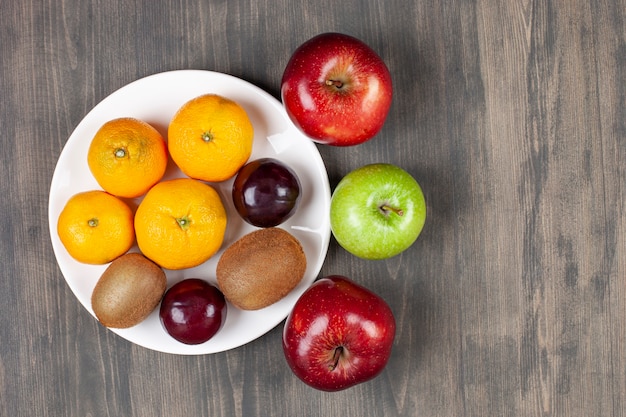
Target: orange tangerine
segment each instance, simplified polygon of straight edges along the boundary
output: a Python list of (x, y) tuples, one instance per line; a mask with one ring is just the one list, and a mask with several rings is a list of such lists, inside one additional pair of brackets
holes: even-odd
[(117, 196), (131, 198), (138, 197), (144, 194), (163, 177), (168, 162), (167, 145), (161, 134), (151, 125), (143, 121), (133, 118), (119, 118), (107, 122), (99, 129), (92, 140), (88, 152), (88, 164), (91, 171), (100, 186), (106, 191)]
[(160, 182), (150, 189), (138, 206), (135, 216), (135, 229), (138, 246), (143, 254), (161, 267), (174, 270), (189, 268), (202, 264), (218, 251), (222, 245), (227, 223), (227, 214), (219, 194), (213, 187), (197, 180), (189, 178), (179, 178)]
[(239, 104), (234, 101), (216, 94), (207, 94), (195, 98), (183, 104), (173, 117), (168, 128), (168, 149), (173, 160), (183, 173), (192, 178), (210, 182), (218, 182), (226, 180), (234, 176), (237, 172), (247, 161), (251, 155), (254, 136), (253, 126), (246, 112)]
[(134, 242), (135, 238), (133, 220), (133, 213), (127, 204), (115, 196), (100, 190), (95, 190), (78, 193), (72, 196), (67, 202), (59, 216), (57, 226), (57, 233), (62, 243), (70, 255), (79, 262), (90, 264), (104, 264), (110, 262), (128, 251)]

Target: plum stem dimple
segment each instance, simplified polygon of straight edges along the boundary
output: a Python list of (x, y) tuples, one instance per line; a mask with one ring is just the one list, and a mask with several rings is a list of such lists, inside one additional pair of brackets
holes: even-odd
[(382, 213), (386, 215), (390, 212), (392, 212), (398, 215), (399, 216), (403, 216), (404, 212), (403, 210), (399, 208), (393, 207), (387, 204), (382, 204), (379, 208), (382, 212)]
[(335, 370), (338, 364), (340, 358), (343, 352), (343, 348), (344, 347), (340, 346), (336, 348), (335, 347), (331, 364), (329, 366), (329, 370), (331, 371)]

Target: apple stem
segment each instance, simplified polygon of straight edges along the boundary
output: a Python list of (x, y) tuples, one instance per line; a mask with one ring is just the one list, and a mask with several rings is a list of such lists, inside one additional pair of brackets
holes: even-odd
[(388, 212), (392, 212), (400, 216), (403, 216), (404, 213), (402, 209), (393, 207), (386, 204), (380, 206), (380, 210), (384, 213), (382, 214), (388, 214)]
[(340, 346), (336, 348), (335, 348), (332, 360), (332, 362), (329, 366), (329, 370), (332, 371), (337, 367), (340, 358), (343, 352), (343, 348), (344, 347)]
[(337, 89), (341, 89), (343, 86), (343, 82), (339, 80), (326, 80), (326, 85), (336, 87)]

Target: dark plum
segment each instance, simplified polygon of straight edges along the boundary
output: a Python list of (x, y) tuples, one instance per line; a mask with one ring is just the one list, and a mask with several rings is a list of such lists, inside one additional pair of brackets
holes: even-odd
[(240, 216), (251, 225), (263, 228), (274, 227), (284, 222), (294, 214), (298, 206), (301, 196), (301, 187), (299, 179), (293, 170), (281, 161), (271, 158), (261, 158), (250, 162), (240, 169), (234, 181), (232, 192), (233, 203)]
[(218, 332), (225, 322), (227, 313), (227, 307), (225, 299), (220, 290), (206, 281), (195, 278), (189, 278), (176, 283), (165, 293), (160, 306), (160, 319), (166, 331), (175, 339), (183, 343), (191, 345), (204, 343), (210, 339)]

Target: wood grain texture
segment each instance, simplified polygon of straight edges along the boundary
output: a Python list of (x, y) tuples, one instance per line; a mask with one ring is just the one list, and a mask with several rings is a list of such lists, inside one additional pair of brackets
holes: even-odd
[[(1, 3), (0, 12), (0, 128), (3, 148), (0, 167), (0, 264), (0, 416), (33, 416), (416, 416), (626, 416), (626, 71), (626, 1), (618, 0), (405, 1), (401, 0), (229, 1), (160, 0), (155, 2), (50, 0)], [(47, 209), (50, 182), (58, 156), (71, 132), (94, 105), (127, 82), (162, 71), (193, 68), (225, 72), (253, 82), (278, 98), (281, 73), (292, 51), (310, 36), (329, 30), (353, 34), (370, 44), (389, 64), (396, 93), (389, 118), (378, 138), (354, 148), (320, 147), (333, 187), (349, 170), (370, 162), (391, 162), (406, 168), (423, 186), (428, 204), (428, 220), (421, 238), (405, 253), (388, 261), (363, 261), (347, 254), (332, 241), (321, 275), (337, 273), (354, 277), (390, 302), (399, 325), (391, 361), (378, 379), (335, 394), (314, 391), (295, 379), (281, 355), (281, 325), (245, 347), (214, 355), (185, 357), (156, 353), (129, 343), (100, 326), (76, 300), (59, 271), (49, 240)]]

